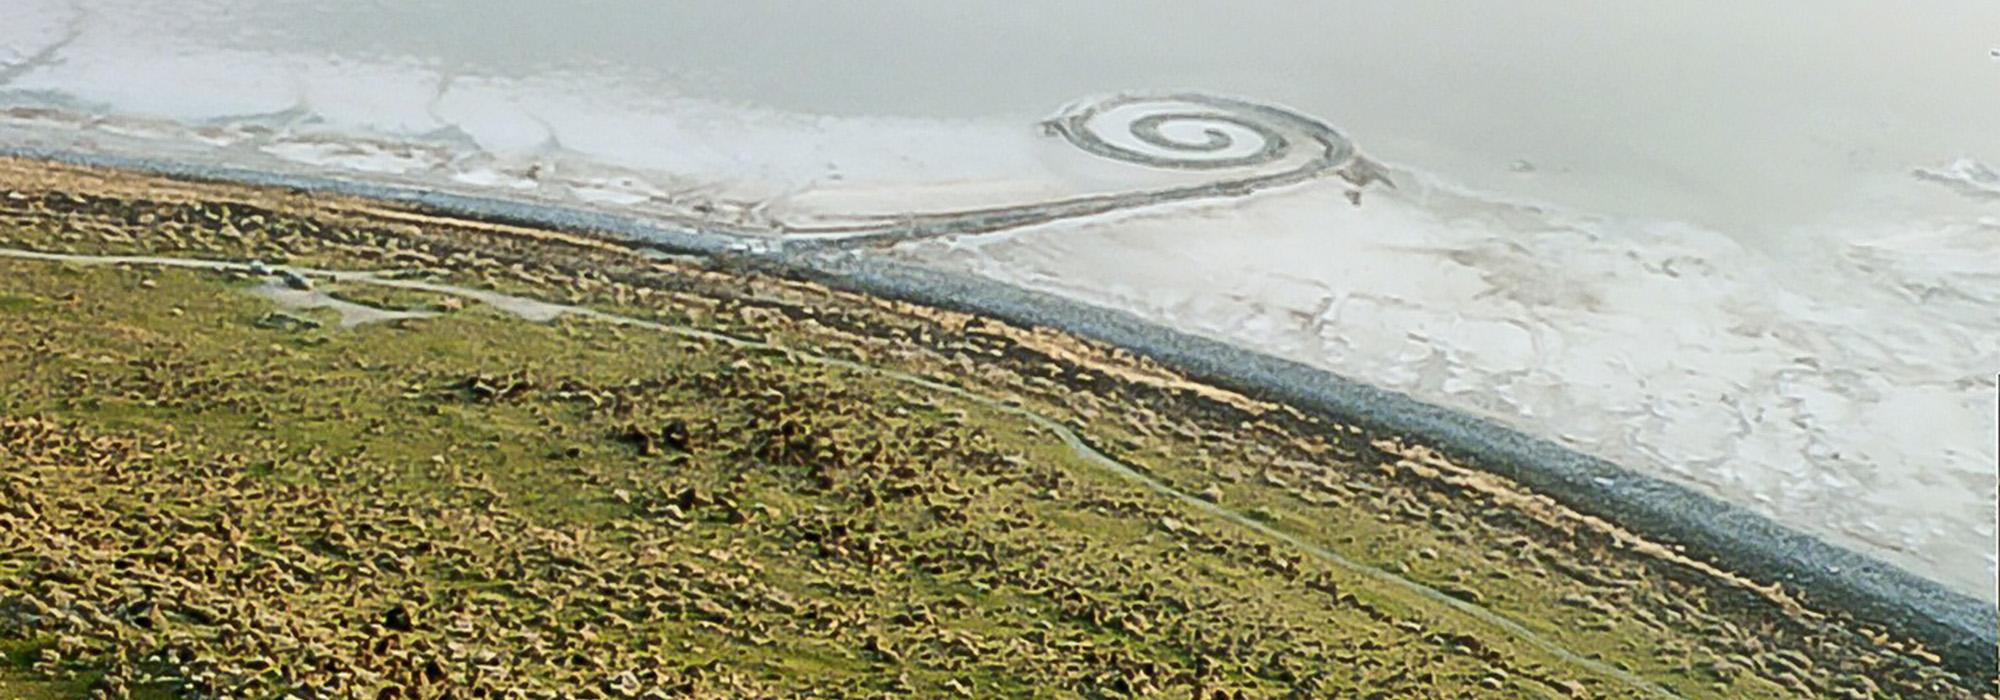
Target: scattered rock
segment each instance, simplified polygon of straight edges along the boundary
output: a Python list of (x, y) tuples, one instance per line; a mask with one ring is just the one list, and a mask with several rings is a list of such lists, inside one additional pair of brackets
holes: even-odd
[(254, 321), (255, 326), (262, 328), (285, 331), (292, 331), (309, 330), (321, 328), (322, 324), (317, 320), (281, 312), (267, 312)]
[(285, 270), (280, 273), (281, 281), (288, 287), (295, 290), (304, 291), (312, 291), (315, 287), (314, 283), (307, 277), (295, 271), (289, 270)]
[(400, 604), (391, 608), (383, 615), (382, 623), (385, 628), (399, 632), (415, 632), (415, 627), (412, 613), (409, 608)]

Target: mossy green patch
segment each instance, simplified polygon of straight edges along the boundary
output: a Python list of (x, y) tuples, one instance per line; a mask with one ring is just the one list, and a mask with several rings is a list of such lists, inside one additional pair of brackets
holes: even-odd
[(0, 313), (15, 312), (21, 312), (47, 302), (39, 297), (23, 294), (0, 294)]

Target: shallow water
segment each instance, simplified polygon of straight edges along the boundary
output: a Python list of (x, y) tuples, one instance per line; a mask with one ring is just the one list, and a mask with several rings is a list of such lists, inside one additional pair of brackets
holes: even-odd
[(267, 281), (252, 289), (255, 294), (273, 301), (280, 308), (290, 310), (328, 309), (338, 314), (338, 328), (349, 328), (374, 323), (425, 318), (437, 315), (433, 312), (420, 310), (410, 311), (380, 308), (346, 300), (328, 292), (319, 290), (299, 289), (274, 281)]
[[(46, 89), (132, 111), (205, 118), (306, 109), (335, 126), (414, 134), (444, 128), (468, 112), (501, 112), (468, 129), (487, 146), (535, 147), (552, 127), (566, 146), (626, 158), (677, 160), (642, 143), (657, 127), (608, 134), (691, 100), (719, 109), (694, 118), (755, 122), (819, 115), (1023, 122), (1080, 96), (1120, 90), (1179, 88), (1239, 94), (1290, 106), (1338, 125), (1380, 157), (1466, 184), (1607, 213), (1689, 221), (1739, 231), (1779, 228), (1874, 204), (1869, 181), (1967, 157), (2000, 161), (2000, 136), (1989, 126), (2000, 109), (2000, 65), (1987, 56), (2000, 42), (2000, 4), (1966, 0), (1887, 9), (1862, 0), (1751, 4), (1707, 1), (1632, 8), (1577, 0), (1529, 3), (1103, 2), (934, 3), (652, 2), (306, 2), (302, 0), (211, 0), (202, 4), (91, 0), (80, 3), (88, 30), (58, 66), (15, 78), (15, 89)], [(56, 0), (17, 0), (30, 20), (0, 31), (0, 39), (26, 52), (71, 16), (71, 4)], [(758, 163), (791, 160), (794, 154), (759, 154)]]
[(1392, 165), (1395, 191), (1372, 185), (1353, 206), (1341, 180), (982, 236), (906, 243), (895, 254), (1074, 295), (1486, 415), (1730, 499), (1992, 599), (1995, 565), (1994, 377), (2000, 363), (2000, 105), (2000, 4), (1970, 0), (1894, 8), (1864, 2), (1688, 3), (1643, 7), (1567, 0), (1532, 3), (1071, 3), (517, 2), (310, 3), (297, 0), (175, 2), (9, 0), (11, 19), (0, 31), (0, 137), (12, 142), (296, 170), (730, 222), (770, 232), (1206, 182), (1222, 175), (1103, 159), (1045, 134), (1036, 123), (1070, 101), (1122, 90), (1189, 89), (1285, 105), (1338, 127), (1369, 157)]

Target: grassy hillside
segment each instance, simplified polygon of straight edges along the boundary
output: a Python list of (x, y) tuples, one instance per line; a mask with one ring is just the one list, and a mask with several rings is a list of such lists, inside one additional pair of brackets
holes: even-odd
[[(53, 168), (0, 162), (0, 248), (74, 255), (68, 260), (0, 258), (0, 697), (461, 697), (562, 695), (616, 697), (1976, 697), (1979, 682), (1944, 672), (1927, 652), (1731, 572), (1719, 570), (1409, 443), (1197, 384), (1134, 357), (1055, 334), (630, 251), (573, 236), (415, 215), (359, 202)], [(161, 255), (187, 264), (109, 264), (109, 255)], [(364, 308), (416, 311), (421, 317), (371, 321)]]

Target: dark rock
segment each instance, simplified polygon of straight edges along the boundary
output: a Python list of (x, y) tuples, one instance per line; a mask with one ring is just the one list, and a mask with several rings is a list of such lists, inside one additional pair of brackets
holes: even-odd
[(269, 312), (259, 317), (254, 323), (257, 327), (276, 330), (291, 331), (317, 329), (322, 325), (319, 321), (312, 319), (279, 312)]
[(412, 612), (405, 606), (399, 604), (389, 609), (384, 615), (382, 623), (385, 628), (400, 632), (414, 632), (414, 622)]

